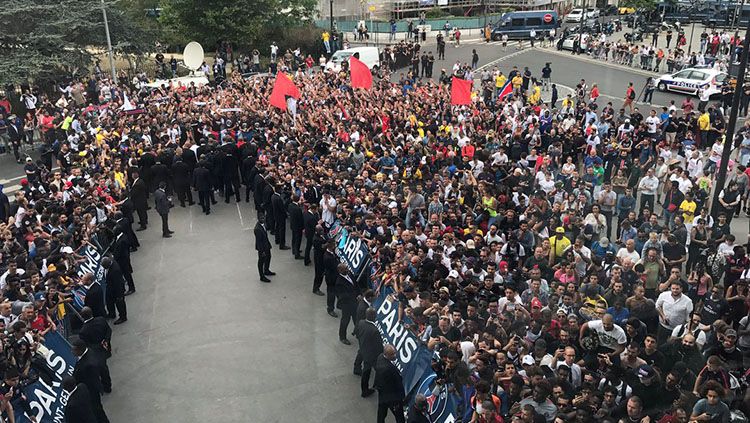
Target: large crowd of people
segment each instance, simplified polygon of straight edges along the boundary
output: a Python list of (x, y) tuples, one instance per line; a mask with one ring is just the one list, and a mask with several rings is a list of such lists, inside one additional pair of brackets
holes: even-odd
[[(434, 366), (455, 393), (472, 388), (476, 393), (459, 407), (464, 421), (574, 422), (730, 421), (730, 407), (748, 412), (743, 388), (750, 362), (749, 270), (746, 241), (730, 230), (733, 218), (747, 212), (750, 123), (741, 128), (726, 187), (713, 187), (724, 147), (725, 117), (721, 105), (709, 105), (699, 112), (690, 102), (662, 110), (627, 109), (593, 96), (585, 81), (558, 106), (541, 98), (541, 77), (509, 67), (504, 76), (498, 67), (484, 75), (470, 106), (451, 106), (449, 78), (421, 79), (416, 71), (392, 78), (377, 78), (371, 90), (350, 89), (348, 74), (287, 68), (282, 60), (278, 69), (289, 73), (302, 95), (287, 112), (268, 106), (274, 76), (245, 78), (230, 72), (222, 86), (165, 86), (155, 89), (96, 78), (73, 82), (54, 95), (38, 93), (19, 111), (0, 100), (0, 119), (24, 130), (10, 141), (24, 143), (32, 134), (44, 140), (46, 157), (24, 163), (25, 178), (12, 201), (0, 194), (0, 289), (0, 323), (6, 327), (0, 364), (7, 385), (43, 376), (44, 366), (34, 359), (37, 345), (72, 300), (71, 287), (88, 287), (82, 320), (101, 329), (106, 316), (126, 323), (125, 295), (135, 292), (130, 255), (139, 246), (136, 231), (149, 226), (149, 196), (160, 198), (154, 206), (163, 218), (166, 196), (178, 207), (200, 207), (206, 215), (221, 202), (253, 201), (268, 237), (255, 247), (263, 252), (259, 278), (268, 281), (271, 243), (316, 269), (310, 274), (313, 293), (327, 297), (326, 312), (341, 319), (338, 338), (347, 345), (352, 320), (362, 335), (361, 323), (374, 319), (368, 305), (383, 286), (394, 290), (401, 320), (436, 356)], [(327, 230), (336, 221), (367, 243), (375, 271), (368, 284), (355, 282), (339, 262)], [(382, 403), (398, 413), (405, 397), (384, 392), (395, 376), (387, 363), (396, 353), (387, 345), (382, 357), (362, 347), (353, 371), (362, 375), (362, 396), (370, 395), (369, 371), (374, 366)], [(75, 274), (81, 248), (91, 243), (112, 246), (106, 262), (107, 301), (91, 274)], [(106, 368), (109, 337), (106, 329), (73, 342), (77, 355), (88, 356), (89, 372)], [(110, 388), (103, 377), (81, 377), (99, 422), (106, 421), (99, 397)], [(420, 396), (406, 412), (410, 422), (425, 422), (426, 399)], [(498, 99), (501, 81), (513, 81), (514, 95)], [(710, 213), (712, 189), (720, 191), (717, 214)], [(472, 70), (458, 66), (456, 73), (471, 79)], [(7, 416), (9, 395), (0, 402)], [(126, 98), (136, 109), (124, 112)]]

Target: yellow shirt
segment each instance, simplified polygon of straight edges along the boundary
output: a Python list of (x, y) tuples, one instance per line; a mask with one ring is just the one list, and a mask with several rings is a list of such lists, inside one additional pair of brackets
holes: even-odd
[(541, 90), (539, 86), (534, 86), (533, 88), (533, 92), (529, 99), (530, 104), (534, 105), (538, 104), (541, 99)]
[(683, 200), (678, 208), (683, 211), (684, 222), (692, 222), (694, 218), (697, 205), (694, 201)]
[(555, 234), (549, 238), (550, 243), (555, 255), (555, 258), (559, 258), (563, 257), (564, 252), (571, 244), (570, 240), (564, 236), (559, 240)]
[(323, 41), (329, 41), (330, 37), (330, 34), (326, 31), (324, 31), (321, 36)]
[(523, 82), (523, 78), (521, 76), (517, 75), (512, 79), (512, 84), (514, 88), (515, 89), (516, 89), (520, 88)]
[(497, 76), (496, 75), (495, 82), (496, 88), (501, 88), (505, 85), (507, 81), (507, 77), (505, 75), (501, 74)]
[(708, 113), (704, 113), (699, 117), (698, 122), (700, 131), (701, 130), (706, 131), (710, 129), (710, 117)]
[(67, 116), (64, 120), (61, 126), (61, 129), (65, 131), (67, 131), (70, 127), (73, 121), (73, 117), (71, 116)]
[(562, 100), (562, 106), (565, 107), (574, 107), (574, 100), (573, 102), (572, 98), (567, 98), (567, 97)]

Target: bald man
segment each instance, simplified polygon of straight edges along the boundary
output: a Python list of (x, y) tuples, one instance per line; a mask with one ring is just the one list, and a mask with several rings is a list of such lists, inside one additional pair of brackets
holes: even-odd
[(375, 368), (376, 372), (375, 381), (375, 386), (378, 391), (378, 400), (377, 423), (384, 423), (389, 409), (393, 413), (397, 423), (405, 423), (403, 404), (405, 396), (403, 381), (400, 371), (393, 362), (397, 356), (396, 350), (393, 345), (388, 344), (384, 346), (383, 353), (378, 357)]
[(598, 338), (598, 343), (599, 347), (596, 352), (607, 354), (611, 357), (615, 357), (624, 351), (627, 340), (625, 332), (622, 328), (614, 323), (613, 316), (609, 314), (605, 314), (601, 320), (593, 320), (585, 323), (580, 327), (579, 339), (584, 338), (587, 332), (593, 332)]

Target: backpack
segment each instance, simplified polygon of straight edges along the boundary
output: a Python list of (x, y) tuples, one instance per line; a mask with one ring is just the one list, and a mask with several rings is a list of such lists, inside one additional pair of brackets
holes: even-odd
[(636, 96), (635, 94), (635, 90), (631, 88), (630, 88), (628, 92), (628, 97), (630, 100), (634, 100)]

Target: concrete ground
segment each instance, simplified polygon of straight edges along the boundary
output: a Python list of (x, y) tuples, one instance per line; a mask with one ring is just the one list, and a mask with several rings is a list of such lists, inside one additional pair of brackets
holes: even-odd
[(176, 207), (170, 215), (171, 227), (176, 233), (172, 239), (161, 239), (159, 218), (153, 210), (149, 211), (150, 225), (147, 231), (138, 233), (142, 247), (132, 255), (137, 292), (127, 298), (129, 321), (113, 329), (114, 356), (109, 361), (113, 382), (113, 393), (104, 397), (104, 406), (112, 422), (144, 423), (178, 421), (183, 423), (226, 422), (346, 422), (375, 420), (377, 396), (360, 399), (359, 378), (351, 373), (356, 347), (339, 344), (337, 333), (339, 320), (326, 314), (325, 298), (311, 294), (313, 269), (292, 258), (290, 251), (273, 250), (271, 269), (277, 272), (271, 284), (259, 283), (252, 229), (256, 221), (252, 203), (228, 204), (220, 202), (207, 217), (196, 206), (188, 209)]

